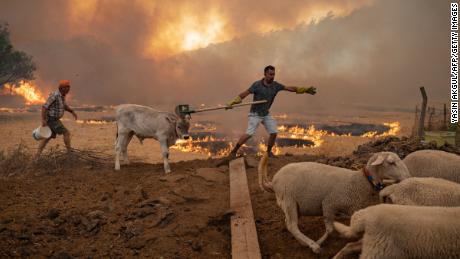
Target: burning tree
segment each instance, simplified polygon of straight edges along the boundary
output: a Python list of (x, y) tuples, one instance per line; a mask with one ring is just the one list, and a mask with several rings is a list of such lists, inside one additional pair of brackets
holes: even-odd
[(7, 83), (13, 84), (17, 84), (22, 80), (30, 80), (34, 79), (33, 73), (36, 69), (36, 66), (32, 60), (32, 56), (31, 56), (24, 52), (20, 51), (14, 49), (11, 43), (9, 36), (8, 24), (4, 23), (0, 23), (0, 87)]

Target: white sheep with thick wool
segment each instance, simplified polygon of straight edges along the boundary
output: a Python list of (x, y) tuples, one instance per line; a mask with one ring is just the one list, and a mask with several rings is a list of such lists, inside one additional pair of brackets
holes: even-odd
[(456, 154), (438, 150), (420, 150), (409, 154), (403, 160), (412, 176), (417, 177), (432, 177), (441, 178), (459, 183), (460, 183), (460, 156)]
[[(460, 254), (460, 207), (443, 207), (396, 205), (392, 204), (381, 204), (363, 209), (354, 213), (348, 226), (338, 222), (334, 222), (334, 228), (342, 235), (347, 238), (354, 238), (362, 236), (361, 240), (354, 243), (356, 250), (361, 250), (360, 258), (377, 258), (381, 259), (406, 258), (459, 258)], [(333, 259), (343, 258), (340, 251)]]
[(440, 178), (427, 177), (427, 178), (414, 177), (403, 180), (399, 183), (384, 188), (379, 194), (381, 202), (405, 205), (436, 206), (444, 206), (449, 207), (460, 206), (460, 184)]
[[(302, 245), (310, 247), (315, 253), (319, 253), (320, 246), (333, 230), (333, 222), (338, 214), (351, 216), (354, 211), (379, 203), (378, 193), (364, 174), (368, 174), (376, 185), (382, 184), (384, 179), (388, 178), (399, 181), (410, 177), (408, 169), (396, 154), (391, 152), (381, 152), (372, 155), (363, 171), (355, 171), (313, 162), (291, 163), (280, 169), (274, 176), (272, 182), (267, 180), (268, 168), (268, 156), (263, 156), (259, 164), (259, 183), (262, 189), (274, 191), (277, 199), (277, 203), (284, 213), (287, 228)], [(325, 219), (326, 231), (322, 237), (316, 242), (301, 233), (298, 227), (298, 215), (315, 216), (323, 215)]]

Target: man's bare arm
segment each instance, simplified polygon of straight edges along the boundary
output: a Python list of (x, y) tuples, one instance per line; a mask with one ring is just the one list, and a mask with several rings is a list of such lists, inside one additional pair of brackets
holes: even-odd
[(314, 87), (309, 87), (307, 88), (303, 87), (289, 86), (285, 86), (283, 90), (284, 90), (292, 92), (296, 92), (298, 94), (302, 94), (307, 93), (312, 95), (316, 94), (316, 88)]
[(73, 111), (66, 103), (64, 106), (64, 110), (69, 112), (72, 113), (73, 113)]
[(249, 95), (251, 93), (247, 90), (239, 94), (239, 96), (242, 100), (243, 99)]
[(297, 92), (298, 87), (292, 86), (285, 86), (283, 90), (293, 92)]
[(64, 110), (65, 110), (69, 112), (74, 116), (75, 120), (77, 120), (77, 115), (74, 111), (74, 110), (70, 108), (66, 103), (64, 106)]
[(241, 93), (236, 97), (234, 99), (227, 103), (227, 108), (225, 109), (231, 109), (232, 107), (232, 105), (241, 103), (243, 99), (249, 95), (250, 94), (249, 90), (247, 90)]

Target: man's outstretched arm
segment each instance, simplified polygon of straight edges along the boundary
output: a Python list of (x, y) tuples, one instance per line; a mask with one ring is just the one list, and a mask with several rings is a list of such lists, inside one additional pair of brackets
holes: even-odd
[(292, 92), (296, 92), (298, 94), (308, 93), (312, 95), (316, 94), (316, 88), (314, 87), (309, 87), (307, 88), (303, 87), (289, 86), (285, 86), (283, 90), (289, 91)]

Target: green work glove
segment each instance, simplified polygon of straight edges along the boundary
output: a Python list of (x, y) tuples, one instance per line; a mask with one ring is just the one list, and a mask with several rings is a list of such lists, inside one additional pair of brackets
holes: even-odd
[(235, 97), (234, 99), (227, 103), (227, 109), (231, 109), (234, 107), (231, 107), (235, 104), (238, 104), (242, 102), (242, 100), (240, 96)]
[(312, 95), (315, 95), (316, 93), (316, 88), (314, 87), (311, 87), (307, 88), (306, 92)]
[(316, 88), (314, 87), (305, 88), (303, 87), (298, 87), (296, 91), (297, 94), (301, 94), (306, 93), (313, 95), (316, 94)]

